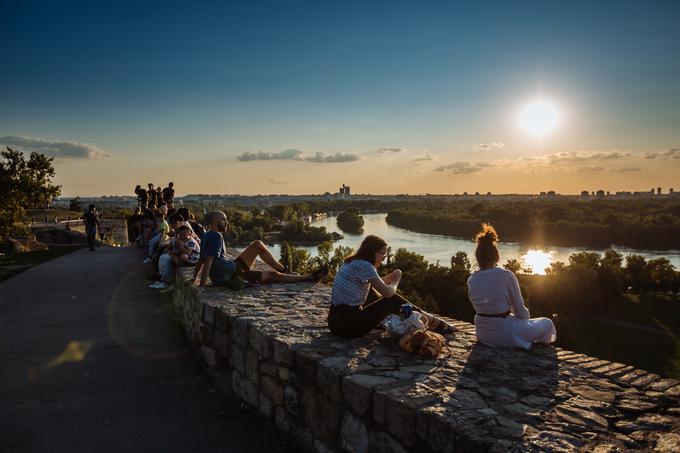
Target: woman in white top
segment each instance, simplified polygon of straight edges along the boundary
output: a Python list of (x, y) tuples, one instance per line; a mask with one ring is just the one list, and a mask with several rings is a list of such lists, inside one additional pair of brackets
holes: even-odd
[[(388, 315), (399, 313), (402, 305), (410, 302), (395, 293), (403, 273), (397, 269), (381, 278), (377, 271), (387, 253), (387, 243), (380, 237), (370, 234), (362, 242), (356, 253), (348, 257), (337, 273), (333, 284), (328, 322), (329, 329), (335, 335), (347, 338), (353, 338), (363, 336), (379, 325)], [(441, 320), (420, 310), (414, 305), (413, 309), (424, 314), (428, 320), (428, 328), (443, 334), (453, 331), (452, 326)]]
[(535, 343), (550, 344), (556, 340), (556, 330), (552, 321), (547, 318), (530, 318), (530, 314), (524, 303), (516, 276), (508, 270), (497, 267), (499, 256), (497, 245), (498, 237), (496, 231), (491, 225), (483, 224), (481, 232), (476, 235), (477, 246), (475, 254), (480, 270), (473, 273), (468, 280), (468, 294), (476, 313), (474, 320), (477, 340), (489, 346), (506, 348), (519, 347), (527, 350)]

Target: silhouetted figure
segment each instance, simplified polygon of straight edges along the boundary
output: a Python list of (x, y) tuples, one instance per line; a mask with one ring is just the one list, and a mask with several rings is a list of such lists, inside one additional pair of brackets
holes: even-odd
[(174, 189), (174, 184), (173, 182), (169, 182), (167, 187), (162, 190), (162, 196), (163, 202), (169, 205), (171, 205), (173, 202), (175, 192)]
[(148, 199), (148, 205), (147, 203), (148, 209), (149, 209), (153, 211), (157, 206), (157, 196), (156, 191), (153, 184), (149, 182), (147, 191)]
[(100, 228), (99, 223), (97, 212), (94, 204), (90, 204), (87, 212), (83, 215), (83, 219), (85, 224), (85, 228), (87, 236), (89, 248), (90, 251), (94, 251), (94, 245), (95, 245), (97, 229)]

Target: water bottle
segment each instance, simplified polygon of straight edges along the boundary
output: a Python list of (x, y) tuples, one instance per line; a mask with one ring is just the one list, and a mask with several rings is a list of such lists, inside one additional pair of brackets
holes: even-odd
[(401, 306), (401, 312), (403, 316), (404, 319), (408, 319), (411, 315), (413, 312), (413, 307), (410, 303), (406, 303)]

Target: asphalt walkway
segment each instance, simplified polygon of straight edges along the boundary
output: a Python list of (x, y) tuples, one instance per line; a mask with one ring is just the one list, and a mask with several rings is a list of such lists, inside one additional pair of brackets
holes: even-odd
[(171, 309), (159, 293), (149, 289), (140, 250), (100, 247), (95, 252), (79, 251), (36, 266), (0, 284), (0, 451), (42, 452), (46, 451), (92, 452), (183, 451), (220, 452), (290, 451), (277, 434), (263, 426), (257, 418), (240, 409), (239, 402), (219, 392), (203, 377), (198, 361), (192, 354), (181, 326), (172, 320)]

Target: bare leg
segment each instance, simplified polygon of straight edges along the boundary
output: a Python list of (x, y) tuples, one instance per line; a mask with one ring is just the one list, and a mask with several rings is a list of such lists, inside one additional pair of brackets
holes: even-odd
[(271, 253), (267, 248), (265, 244), (260, 241), (254, 241), (238, 256), (250, 270), (258, 256), (266, 263), (279, 272), (285, 268)]
[(261, 283), (266, 283), (271, 281), (288, 283), (292, 283), (304, 281), (314, 281), (312, 274), (300, 275), (285, 274), (275, 271), (263, 271)]

